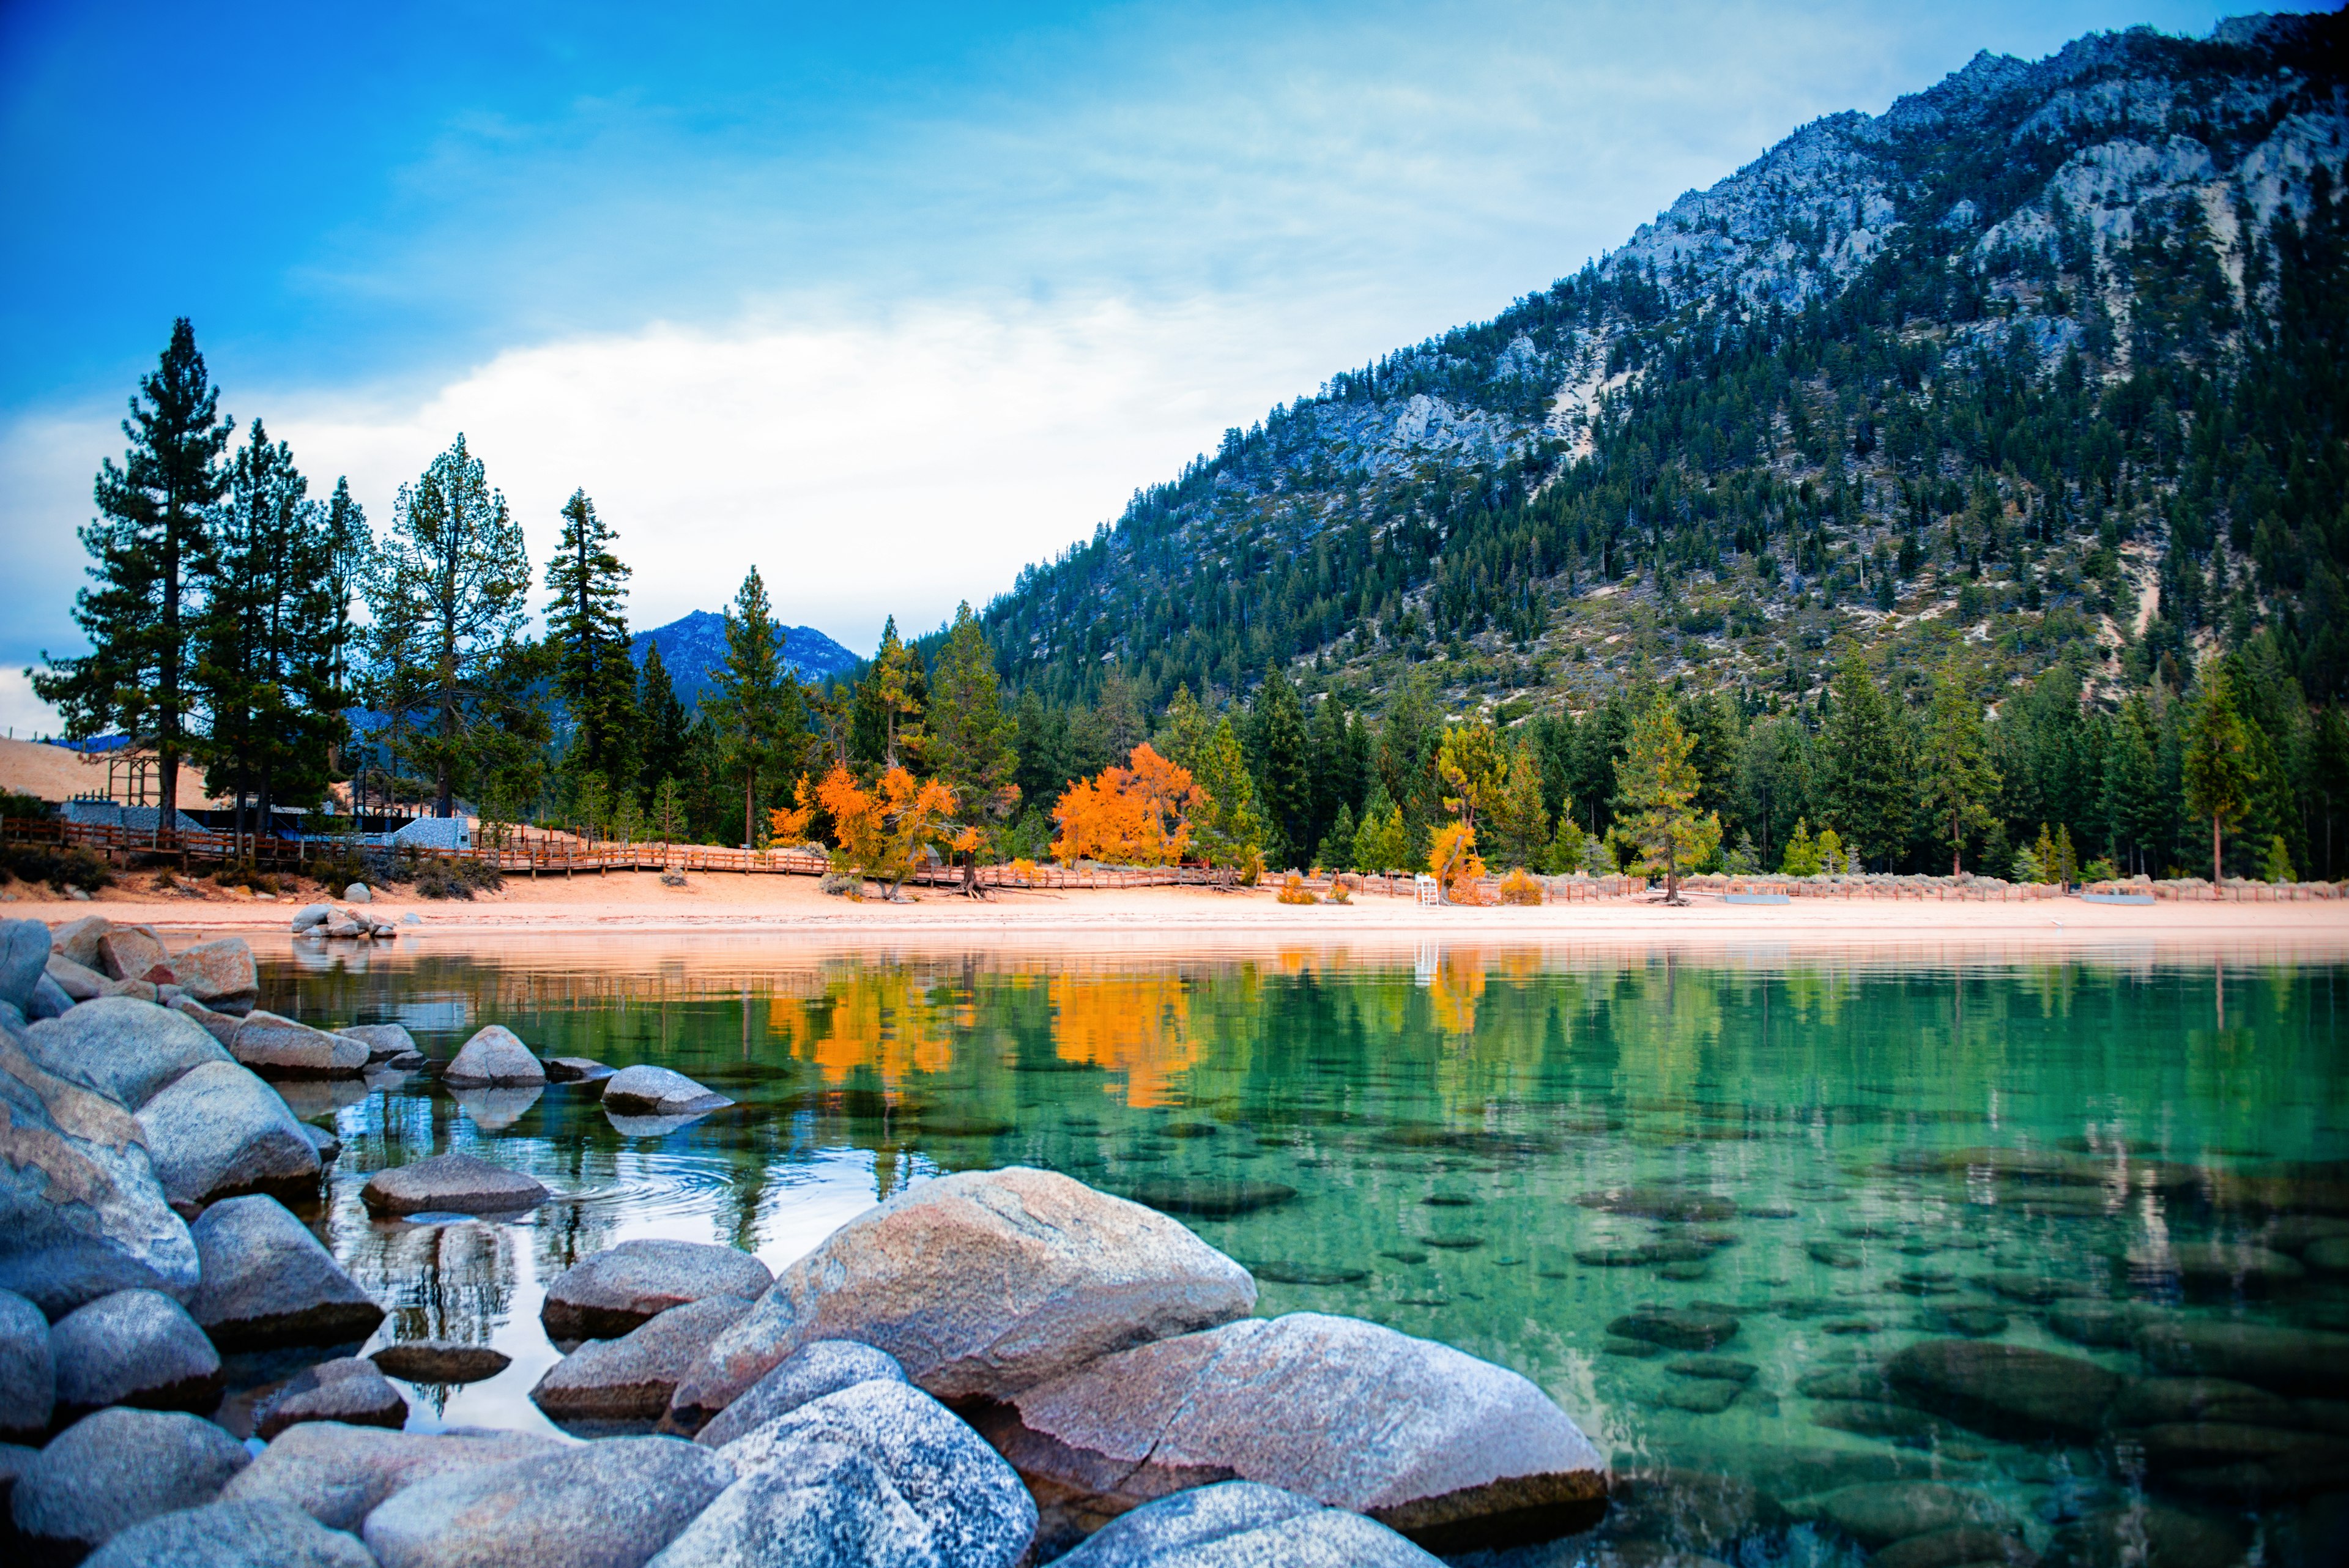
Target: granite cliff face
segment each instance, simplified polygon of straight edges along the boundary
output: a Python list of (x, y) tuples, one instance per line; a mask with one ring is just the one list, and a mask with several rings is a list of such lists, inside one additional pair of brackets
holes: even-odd
[[(2313, 695), (2349, 672), (2349, 651), (2311, 641), (2344, 571), (2341, 550), (2289, 496), (2320, 491), (2338, 466), (2337, 386), (2311, 388), (2292, 430), (2232, 404), (2333, 352), (2339, 311), (2312, 302), (2340, 272), (2340, 179), (2349, 132), (2340, 16), (2236, 18), (2199, 41), (2139, 30), (2088, 36), (2036, 63), (1987, 55), (1878, 117), (1847, 112), (1809, 124), (1712, 188), (1685, 194), (1615, 251), (1499, 315), (1350, 371), (1241, 431), (990, 606), (988, 624), (1010, 679), (1075, 697), (1119, 665), (1162, 698), (1178, 681), (1235, 689), (1274, 660), (1304, 660), (1372, 694), (1392, 677), (1385, 658), (1444, 658), (1455, 698), (1607, 684), (1632, 662), (1714, 683), (1812, 680), (1818, 649), (1847, 631), (1878, 642), (1959, 611), (1993, 648), (2022, 626), (2044, 646), (2141, 654), (2148, 668), (2239, 622), (2296, 628)], [(2240, 483), (2228, 462), (2267, 468)]]

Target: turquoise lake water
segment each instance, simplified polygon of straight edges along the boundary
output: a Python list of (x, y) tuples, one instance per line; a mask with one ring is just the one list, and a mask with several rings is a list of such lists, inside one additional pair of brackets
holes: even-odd
[[(505, 1023), (540, 1053), (671, 1065), (740, 1103), (678, 1128), (616, 1126), (582, 1089), (452, 1094), (420, 1074), (345, 1086), (288, 1085), (290, 1097), (342, 1137), (320, 1233), (391, 1314), (378, 1341), (432, 1335), (496, 1344), (516, 1365), (488, 1384), (413, 1390), (416, 1425), (545, 1426), (526, 1394), (556, 1355), (536, 1323), (540, 1282), (617, 1239), (661, 1234), (745, 1246), (779, 1269), (878, 1197), (944, 1170), (1034, 1164), (1166, 1208), (1257, 1273), (1263, 1314), (1310, 1309), (1359, 1315), (1508, 1365), (1548, 1390), (1627, 1474), (1651, 1478), (1598, 1534), (1520, 1559), (1655, 1563), (1670, 1548), (1754, 1565), (1851, 1552), (1803, 1521), (1836, 1486), (1913, 1476), (1978, 1490), (2033, 1547), (2090, 1562), (2121, 1514), (2288, 1568), (2349, 1547), (2349, 1471), (2324, 1473), (2349, 1433), (2349, 1397), (2313, 1382), (2247, 1472), (2234, 1452), (2183, 1458), (2130, 1436), (2008, 1441), (1868, 1394), (1867, 1377), (1907, 1344), (1945, 1337), (2035, 1346), (2137, 1376), (2153, 1370), (2129, 1343), (2080, 1344), (2080, 1306), (2123, 1303), (2148, 1321), (2246, 1321), (2324, 1335), (2349, 1329), (2349, 1280), (2302, 1260), (2349, 1223), (2349, 966), (2121, 955), (1920, 967), (1864, 955), (1568, 955), (1497, 947), (1149, 957), (1120, 950), (823, 950), (761, 938), (406, 938), (396, 948), (265, 957), (263, 1005), (318, 1023), (400, 1021), (439, 1058), (483, 1023)], [(535, 1174), (559, 1199), (521, 1221), (372, 1224), (357, 1199), (367, 1172), (458, 1147)], [(2205, 1242), (2238, 1244), (2240, 1267), (2210, 1267)]]

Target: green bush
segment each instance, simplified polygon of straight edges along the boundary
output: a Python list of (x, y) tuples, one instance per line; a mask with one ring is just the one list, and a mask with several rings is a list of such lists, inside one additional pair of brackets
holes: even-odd
[(434, 857), (419, 858), (412, 867), (412, 878), (417, 893), (425, 898), (471, 900), (477, 891), (498, 891), (503, 888), (503, 877), (496, 867), (485, 861), (450, 857)]
[(9, 843), (0, 846), (0, 884), (21, 878), (26, 882), (46, 883), (61, 892), (74, 887), (91, 893), (111, 885), (115, 877), (104, 859), (90, 850), (35, 844)]

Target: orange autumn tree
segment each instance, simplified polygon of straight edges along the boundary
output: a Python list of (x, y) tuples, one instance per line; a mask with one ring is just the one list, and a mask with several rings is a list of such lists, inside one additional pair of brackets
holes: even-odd
[(1189, 812), (1206, 798), (1187, 770), (1162, 757), (1146, 742), (1133, 748), (1129, 767), (1111, 766), (1093, 779), (1077, 781), (1062, 795), (1052, 811), (1061, 831), (1052, 846), (1054, 856), (1064, 862), (1089, 859), (1123, 865), (1163, 866), (1179, 859), (1190, 838)]
[(951, 787), (936, 780), (920, 781), (902, 766), (888, 768), (872, 789), (860, 784), (843, 763), (838, 762), (812, 789), (804, 776), (798, 782), (796, 809), (770, 813), (776, 838), (784, 839), (802, 835), (819, 809), (833, 822), (833, 867), (836, 873), (888, 884), (886, 897), (893, 900), (931, 847), (965, 851), (977, 847), (977, 830), (951, 821), (957, 799)]

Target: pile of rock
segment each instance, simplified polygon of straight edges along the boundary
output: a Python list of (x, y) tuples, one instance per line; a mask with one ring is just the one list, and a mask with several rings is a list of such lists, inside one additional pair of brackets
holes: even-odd
[[(391, 921), (347, 903), (342, 909), (327, 903), (311, 903), (296, 910), (290, 925), (295, 937), (316, 940), (388, 940), (397, 935), (397, 928)], [(354, 883), (354, 890), (366, 891), (361, 886)]]

